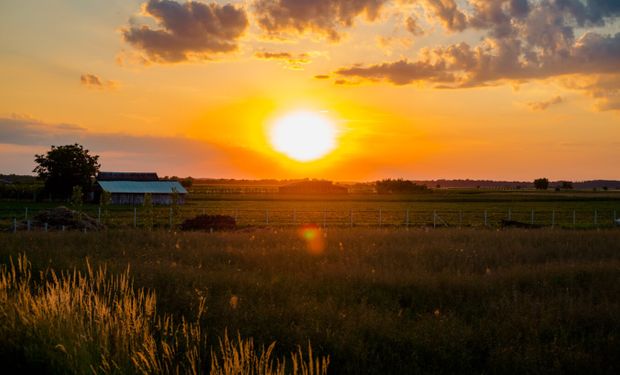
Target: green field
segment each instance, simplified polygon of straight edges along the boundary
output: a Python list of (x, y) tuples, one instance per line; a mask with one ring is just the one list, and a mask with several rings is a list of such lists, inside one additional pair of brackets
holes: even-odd
[[(407, 195), (381, 195), (373, 194), (338, 196), (284, 196), (277, 194), (206, 194), (200, 185), (191, 190), (187, 203), (179, 208), (179, 212), (173, 214), (169, 207), (154, 207), (153, 218), (156, 227), (167, 228), (177, 225), (184, 219), (201, 214), (222, 214), (235, 217), (239, 226), (292, 226), (307, 223), (314, 223), (323, 226), (420, 226), (456, 227), (479, 226), (498, 227), (502, 218), (544, 226), (571, 228), (601, 228), (613, 226), (615, 219), (620, 218), (620, 191), (511, 191), (440, 189), (427, 194)], [(143, 227), (147, 220), (144, 207), (110, 206), (100, 209), (98, 205), (85, 205), (82, 211), (95, 218), (100, 218), (109, 227), (122, 228)], [(25, 221), (43, 209), (58, 206), (59, 202), (2, 201), (0, 205), (0, 228), (10, 231), (14, 219), (20, 222)]]
[[(257, 345), (278, 341), (274, 355), (279, 358), (310, 342), (315, 355), (330, 356), (329, 374), (461, 373), (554, 374), (580, 373), (609, 374), (620, 372), (620, 231), (615, 229), (582, 231), (562, 230), (401, 229), (369, 228), (331, 228), (303, 237), (296, 228), (251, 228), (225, 233), (172, 233), (165, 231), (106, 231), (98, 233), (0, 233), (0, 260), (4, 265), (21, 253), (28, 255), (35, 277), (41, 271), (86, 270), (86, 258), (94, 269), (105, 264), (110, 275), (122, 274), (129, 267), (136, 288), (144, 287), (157, 293), (157, 313), (184, 316), (189, 321), (197, 321), (212, 348), (226, 330), (253, 339)], [(48, 358), (58, 344), (71, 353), (73, 336), (69, 332), (46, 342), (46, 331), (30, 330), (18, 347), (7, 347), (7, 342), (15, 342), (24, 332), (11, 332), (10, 327), (0, 322), (3, 337), (16, 338), (3, 343), (3, 363), (15, 363), (26, 358)], [(71, 372), (70, 356), (54, 354), (55, 373)], [(202, 371), (208, 371), (210, 351), (201, 352)], [(0, 298), (5, 313), (15, 300)], [(195, 316), (202, 298), (205, 309), (200, 320)], [(318, 241), (322, 245), (309, 251), (309, 241)], [(38, 345), (29, 345), (29, 340), (37, 340)], [(28, 363), (21, 363), (21, 369), (28, 369)], [(97, 366), (97, 356), (89, 359)]]

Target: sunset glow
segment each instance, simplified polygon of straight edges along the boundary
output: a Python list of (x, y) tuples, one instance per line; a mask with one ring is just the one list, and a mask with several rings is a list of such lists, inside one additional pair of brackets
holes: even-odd
[(462, 178), (530, 180), (543, 175), (553, 179), (617, 179), (615, 163), (620, 137), (620, 9), (617, 1), (575, 0), (571, 2), (527, 0), (309, 1), (255, 0), (157, 0), (101, 1), (53, 0), (54, 6), (42, 7), (37, 0), (5, 0), (0, 4), (0, 19), (5, 37), (0, 39), (0, 168), (9, 173), (31, 173), (33, 156), (53, 144), (81, 143), (99, 155), (107, 170), (152, 170), (155, 163), (160, 174), (236, 178), (317, 178), (361, 181), (388, 177), (418, 179)]
[(306, 162), (318, 159), (330, 152), (336, 147), (336, 130), (334, 124), (325, 116), (321, 114), (305, 111), (301, 111), (289, 114), (277, 120), (272, 127), (270, 133), (270, 140), (275, 150), (280, 152), (297, 161)]

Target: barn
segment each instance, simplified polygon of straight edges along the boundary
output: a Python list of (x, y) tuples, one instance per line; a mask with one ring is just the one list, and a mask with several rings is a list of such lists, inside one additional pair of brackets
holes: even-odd
[(161, 180), (160, 181), (156, 173), (117, 172), (100, 172), (97, 177), (97, 190), (99, 197), (102, 192), (108, 192), (111, 196), (111, 204), (122, 205), (140, 205), (144, 203), (145, 194), (151, 194), (153, 204), (160, 205), (168, 205), (172, 204), (176, 192), (177, 199), (177, 203), (183, 204), (188, 193), (186, 189), (177, 181)]

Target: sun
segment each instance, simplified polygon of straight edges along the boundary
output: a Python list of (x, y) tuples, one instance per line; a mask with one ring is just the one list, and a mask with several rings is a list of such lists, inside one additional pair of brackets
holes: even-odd
[(337, 130), (332, 121), (326, 116), (321, 113), (317, 113), (309, 111), (298, 111), (286, 115), (276, 120), (270, 130), (269, 137), (273, 148), (277, 151), (282, 153), (295, 160), (302, 162), (308, 162), (319, 159), (334, 150), (336, 146)]

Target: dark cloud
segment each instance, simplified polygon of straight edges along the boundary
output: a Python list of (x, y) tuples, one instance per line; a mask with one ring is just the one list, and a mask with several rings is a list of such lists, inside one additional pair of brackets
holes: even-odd
[(243, 9), (230, 4), (222, 5), (215, 3), (205, 3), (194, 1), (189, 1), (182, 4), (172, 0), (150, 0), (142, 6), (144, 14), (154, 19), (157, 25), (156, 29), (146, 25), (133, 25), (122, 30), (124, 40), (145, 53), (147, 61), (156, 62), (179, 62), (194, 59), (209, 59), (213, 54), (231, 52), (238, 49), (238, 39), (244, 34), (248, 27), (248, 21), (246, 13)]
[(424, 0), (427, 6), (435, 16), (439, 19), (446, 29), (453, 31), (463, 31), (467, 26), (467, 17), (458, 7), (455, 0)]
[[(457, 16), (447, 15), (459, 12), (453, 0), (424, 1), (451, 30), (470, 28), (486, 31), (486, 35), (478, 45), (471, 45), (465, 42), (422, 50), (417, 59), (403, 58), (397, 61), (339, 68), (335, 73), (342, 78), (375, 81), (386, 81), (399, 85), (415, 82), (427, 82), (440, 88), (461, 88), (500, 84), (506, 81), (524, 81), (569, 75), (620, 74), (620, 33), (607, 35), (591, 31), (581, 31), (582, 35), (576, 36), (578, 26), (589, 23), (610, 24), (619, 15), (620, 1), (609, 2), (600, 0), (579, 1), (575, 0), (543, 0), (539, 1), (515, 0), (469, 0), (469, 12), (465, 19), (466, 26), (462, 27), (447, 21)], [(609, 100), (599, 108), (610, 109), (615, 106), (615, 101)]]
[(80, 77), (81, 84), (89, 88), (104, 89), (113, 89), (117, 87), (117, 83), (113, 81), (104, 79), (94, 74), (82, 74)]
[(331, 77), (328, 75), (315, 75), (314, 78), (319, 80), (323, 80), (328, 79)]
[(405, 26), (407, 30), (408, 31), (412, 34), (416, 36), (423, 35), (424, 31), (420, 25), (416, 17), (414, 16), (410, 16), (406, 19), (405, 24)]
[(310, 32), (320, 34), (335, 42), (341, 38), (340, 29), (352, 26), (356, 18), (363, 15), (368, 20), (373, 20), (377, 18), (383, 5), (389, 0), (256, 0), (254, 3), (255, 15), (262, 30), (272, 37), (283, 37), (290, 33), (301, 34)]
[(339, 69), (335, 73), (341, 76), (360, 78), (377, 81), (386, 80), (398, 85), (404, 85), (416, 81), (425, 80), (441, 82), (454, 80), (451, 76), (445, 76), (446, 70), (443, 63), (435, 64), (423, 61), (411, 62), (401, 60), (393, 63), (386, 63), (368, 66), (356, 66)]
[(564, 100), (561, 96), (557, 96), (555, 97), (545, 101), (536, 102), (532, 102), (528, 103), (528, 105), (532, 110), (539, 111), (543, 111), (554, 105), (560, 104), (564, 102)]
[(403, 60), (373, 65), (348, 67), (339, 69), (335, 72), (340, 75), (376, 80), (386, 80), (396, 84), (405, 84), (417, 81), (429, 81), (452, 85), (452, 87), (470, 87), (496, 83), (503, 80), (518, 80), (541, 79), (568, 74), (612, 73), (618, 71), (618, 62), (620, 58), (620, 33), (613, 36), (604, 36), (593, 33), (588, 33), (574, 43), (569, 49), (556, 54), (547, 55), (543, 52), (534, 55), (517, 39), (491, 39), (476, 47), (472, 47), (465, 42), (447, 47), (434, 49), (417, 61)]

